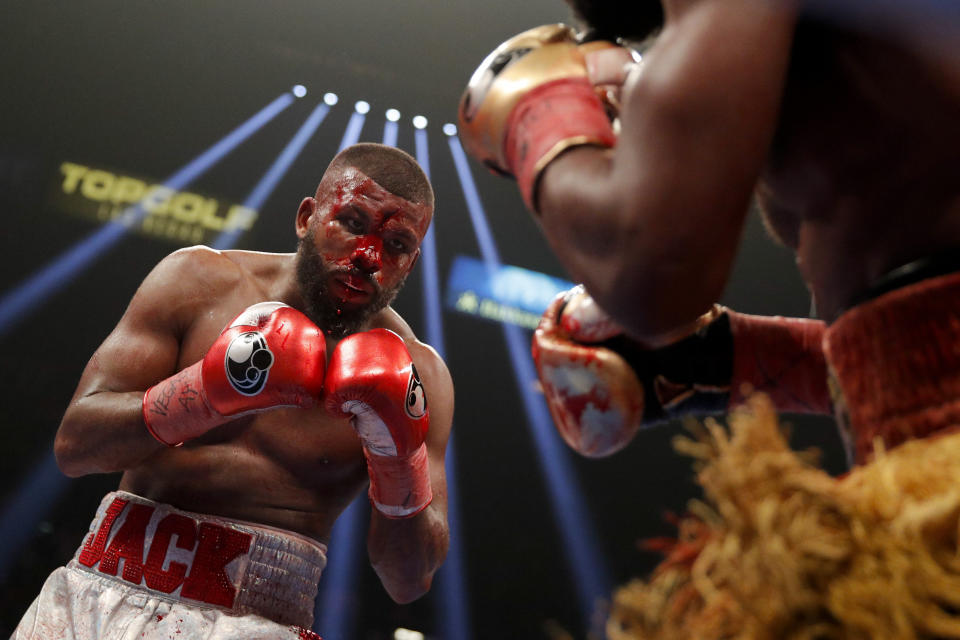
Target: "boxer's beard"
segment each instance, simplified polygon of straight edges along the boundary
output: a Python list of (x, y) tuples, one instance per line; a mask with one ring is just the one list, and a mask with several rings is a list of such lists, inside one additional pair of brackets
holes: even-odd
[[(377, 283), (356, 270), (345, 269), (341, 270), (330, 269), (323, 263), (315, 248), (312, 230), (298, 243), (296, 262), (296, 278), (300, 294), (304, 301), (306, 315), (329, 336), (339, 338), (355, 332), (374, 314), (390, 304), (404, 284), (405, 279), (392, 288), (385, 290), (381, 289)], [(347, 309), (341, 308), (340, 303), (328, 290), (329, 276), (338, 271), (366, 278), (373, 287), (374, 291), (370, 301), (363, 306)]]

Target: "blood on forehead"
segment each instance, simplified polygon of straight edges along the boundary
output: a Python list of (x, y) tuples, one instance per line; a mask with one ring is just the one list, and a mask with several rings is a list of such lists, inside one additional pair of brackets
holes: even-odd
[(426, 233), (432, 218), (431, 208), (425, 204), (412, 202), (385, 189), (367, 175), (353, 167), (347, 167), (335, 179), (331, 193), (323, 194), (323, 182), (317, 193), (317, 199), (321, 201), (326, 198), (332, 198), (327, 204), (329, 208), (329, 216), (335, 215), (345, 207), (354, 206), (369, 215), (374, 226), (406, 227), (421, 240)]

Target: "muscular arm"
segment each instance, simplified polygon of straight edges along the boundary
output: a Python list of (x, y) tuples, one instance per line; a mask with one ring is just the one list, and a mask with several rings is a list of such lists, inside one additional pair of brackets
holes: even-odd
[(745, 401), (755, 390), (768, 394), (779, 411), (830, 414), (833, 408), (827, 382), (828, 373), (822, 346), (825, 323), (806, 319), (744, 315), (717, 305), (685, 331), (658, 345), (642, 344), (626, 335), (580, 286), (558, 296), (544, 314), (533, 340), (533, 355), (549, 409), (560, 434), (571, 447), (585, 456), (600, 457), (614, 453), (627, 445), (639, 429), (684, 416), (722, 413)]
[(774, 130), (793, 32), (794, 14), (787, 4), (762, 0), (703, 0), (666, 3), (667, 25), (645, 58), (642, 73), (633, 74), (624, 88), (620, 138), (613, 151), (580, 146), (549, 164), (539, 184), (538, 200), (544, 234), (575, 279), (582, 281), (600, 304), (631, 333), (639, 337), (651, 337), (695, 319), (720, 297), (730, 272), (750, 196)]
[(445, 558), (449, 544), (449, 529), (447, 519), (447, 498), (444, 459), (453, 417), (453, 384), (446, 366), (436, 353), (425, 345), (410, 346), (410, 351), (421, 377), (429, 404), (430, 425), (426, 440), (433, 497), (431, 504), (415, 516), (403, 519), (389, 519), (375, 508), (371, 508), (371, 522), (367, 544), (370, 561), (388, 594), (398, 603), (407, 603), (419, 598), (429, 590), (433, 575)]
[(147, 432), (142, 415), (142, 400), (146, 389), (176, 371), (179, 351), (179, 337), (189, 321), (187, 309), (199, 299), (183, 289), (189, 263), (196, 264), (197, 250), (178, 251), (161, 262), (144, 280), (118, 324), (90, 359), (60, 425), (55, 442), (55, 452), (59, 466), (68, 475), (74, 477), (87, 474), (120, 471), (133, 467), (164, 447)]

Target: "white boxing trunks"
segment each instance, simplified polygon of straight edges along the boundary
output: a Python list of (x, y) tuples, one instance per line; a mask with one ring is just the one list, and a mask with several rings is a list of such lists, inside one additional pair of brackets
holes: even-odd
[(114, 492), (104, 497), (85, 540), (67, 566), (54, 571), (14, 632), (11, 640), (141, 640), (205, 638), (210, 640), (319, 638), (310, 631), (319, 578), (326, 562), (326, 546), (302, 535), (266, 526), (182, 511), (124, 492)]

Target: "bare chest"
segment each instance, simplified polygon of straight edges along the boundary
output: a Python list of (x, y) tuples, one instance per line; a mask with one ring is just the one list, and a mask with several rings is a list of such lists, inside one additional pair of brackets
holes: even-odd
[[(365, 463), (359, 441), (349, 421), (331, 416), (322, 408), (322, 398), (317, 398), (317, 406), (311, 409), (277, 408), (241, 417), (216, 427), (200, 437), (180, 447), (163, 450), (126, 474), (122, 486), (129, 491), (188, 510), (214, 514), (276, 526), (324, 539), (337, 516), (367, 484)], [(242, 300), (198, 316), (182, 340), (179, 366), (185, 367), (201, 359), (223, 329), (237, 313), (258, 300)]]
[(327, 537), (335, 519), (367, 484), (365, 463), (358, 439), (348, 421), (331, 419), (319, 409), (276, 409), (238, 419), (215, 428), (203, 436), (180, 447), (163, 450), (126, 474), (121, 487), (148, 498), (187, 510), (230, 517), (284, 528), (323, 540)]

